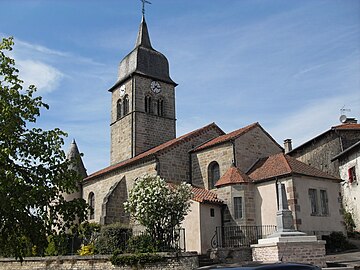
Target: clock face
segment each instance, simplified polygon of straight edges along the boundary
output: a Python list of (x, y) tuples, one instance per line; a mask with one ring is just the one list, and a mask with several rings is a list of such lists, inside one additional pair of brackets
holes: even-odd
[(150, 85), (152, 91), (157, 94), (158, 93), (162, 92), (161, 91), (161, 86), (159, 82), (157, 81), (152, 81), (151, 83), (151, 87)]
[(120, 88), (119, 93), (120, 91), (120, 97), (123, 97), (125, 94), (125, 85), (122, 85)]

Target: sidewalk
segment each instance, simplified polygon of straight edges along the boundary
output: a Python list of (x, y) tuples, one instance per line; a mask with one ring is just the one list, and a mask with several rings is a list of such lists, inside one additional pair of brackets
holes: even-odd
[(358, 267), (359, 270), (360, 268), (360, 250), (355, 250), (353, 251), (341, 253), (336, 254), (326, 255), (326, 262), (329, 263), (334, 263), (341, 264), (353, 267)]

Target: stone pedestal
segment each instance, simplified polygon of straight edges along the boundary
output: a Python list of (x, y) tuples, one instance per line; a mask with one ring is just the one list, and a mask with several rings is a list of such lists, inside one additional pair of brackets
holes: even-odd
[(276, 262), (280, 261), (287, 262), (291, 262), (308, 263), (316, 265), (323, 267), (325, 266), (325, 241), (317, 240), (316, 236), (280, 236), (264, 239), (260, 239), (257, 244), (251, 246), (252, 248), (252, 253), (253, 261), (270, 262)]

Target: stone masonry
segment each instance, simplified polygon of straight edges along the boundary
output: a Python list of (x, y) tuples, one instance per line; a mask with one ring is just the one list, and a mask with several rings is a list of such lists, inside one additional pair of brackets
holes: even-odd
[(307, 242), (289, 243), (285, 242), (277, 243), (265, 244), (261, 244), (253, 245), (252, 255), (254, 261), (271, 262), (279, 262), (277, 261), (289, 262), (308, 263), (316, 265), (323, 267), (325, 266), (325, 262), (324, 258), (325, 254), (325, 241), (319, 241), (315, 242)]
[[(93, 256), (70, 256), (48, 257), (32, 257), (24, 258), (24, 262), (20, 263), (18, 260), (7, 258), (0, 258), (0, 270), (41, 270), (45, 269), (48, 270), (89, 270), (133, 270), (135, 266), (114, 266), (109, 260), (110, 256), (104, 255), (97, 255)], [(189, 252), (180, 254), (164, 253), (162, 255), (166, 260), (162, 262), (149, 264), (145, 264), (141, 269), (148, 270), (164, 270), (168, 269), (175, 270), (190, 270), (198, 268), (198, 261), (197, 254)]]

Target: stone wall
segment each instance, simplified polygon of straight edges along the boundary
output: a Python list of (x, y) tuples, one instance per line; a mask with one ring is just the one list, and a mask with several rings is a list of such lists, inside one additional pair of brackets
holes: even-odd
[(313, 242), (282, 242), (266, 244), (262, 244), (252, 245), (252, 253), (253, 261), (270, 262), (279, 262), (277, 261), (289, 262), (308, 263), (316, 265), (323, 267), (325, 266), (325, 241), (317, 241)]
[(337, 177), (339, 177), (338, 163), (337, 161), (331, 162), (331, 159), (336, 155), (341, 152), (341, 147), (339, 138), (334, 135), (333, 133), (329, 133), (320, 138), (313, 143), (303, 147), (302, 149), (295, 150), (294, 152), (290, 152), (289, 154), (299, 160), (311, 166), (319, 169)]
[(250, 247), (239, 247), (237, 248), (218, 248), (209, 250), (209, 257), (216, 262), (227, 263), (234, 263), (247, 262), (252, 261), (252, 251)]
[[(88, 203), (88, 197), (90, 192), (93, 192), (95, 196), (95, 206), (94, 219), (88, 221), (95, 222), (100, 222), (103, 211), (102, 211), (104, 202), (112, 187), (121, 180), (127, 184), (122, 183), (116, 191), (117, 194), (122, 194), (126, 195), (126, 198), (122, 198), (121, 200), (127, 200), (127, 193), (126, 191), (130, 191), (133, 187), (134, 181), (137, 177), (140, 177), (145, 174), (152, 175), (157, 175), (156, 166), (156, 160), (150, 160), (147, 162), (125, 167), (122, 167), (117, 170), (107, 173), (95, 178), (83, 182), (83, 197)], [(117, 206), (121, 208), (123, 206), (121, 204)], [(123, 211), (120, 209), (118, 209), (115, 211)], [(111, 213), (107, 212), (107, 216)]]
[[(160, 82), (162, 91), (157, 94), (153, 93), (150, 87), (152, 79), (137, 75), (124, 82), (125, 88), (125, 95), (127, 95), (129, 100), (129, 110), (128, 114), (117, 120), (117, 104), (119, 99), (124, 99), (120, 95), (120, 86), (112, 92), (111, 113), (111, 164), (117, 163), (135, 156), (176, 137), (175, 112), (175, 89), (173, 85), (166, 83)], [(145, 96), (150, 96), (152, 101), (151, 112), (146, 114), (145, 109)], [(158, 115), (157, 110), (157, 100), (163, 100), (163, 115)]]
[(211, 187), (208, 181), (208, 167), (211, 162), (216, 161), (219, 165), (220, 177), (224, 175), (226, 171), (230, 168), (234, 159), (233, 152), (233, 147), (232, 143), (228, 142), (220, 145), (209, 148), (196, 152), (192, 156), (192, 181), (194, 185), (208, 189)]
[(220, 131), (215, 128), (211, 127), (201, 132), (202, 133), (197, 136), (190, 137), (187, 141), (180, 144), (169, 150), (165, 153), (159, 156), (159, 160), (160, 164), (159, 172), (160, 176), (168, 181), (179, 182), (183, 181), (190, 182), (190, 156), (189, 151), (195, 147), (207, 141), (220, 135)]
[[(110, 256), (97, 255), (93, 256), (70, 256), (48, 257), (35, 257), (25, 258), (23, 264), (14, 259), (0, 258), (0, 269), (3, 270), (80, 270), (133, 270), (133, 266), (114, 266), (109, 260)], [(198, 266), (198, 258), (196, 253), (188, 253), (179, 254), (165, 253), (163, 255), (166, 261), (152, 264), (147, 264), (141, 269), (148, 270), (160, 270), (164, 269), (181, 270), (187, 270), (196, 269)]]
[[(249, 183), (250, 184), (241, 184), (221, 187), (214, 190), (218, 196), (218, 198), (222, 199), (227, 207), (225, 208), (224, 213), (223, 220), (224, 226), (232, 226), (243, 225), (241, 226), (247, 225), (249, 226), (260, 225), (255, 223), (255, 215), (254, 192), (254, 188), (253, 184)], [(242, 197), (242, 207), (243, 217), (239, 219), (235, 219), (234, 210), (234, 197)]]
[[(356, 226), (355, 230), (360, 231), (360, 205), (358, 200), (360, 199), (360, 188), (359, 184), (360, 180), (360, 151), (358, 150), (350, 154), (347, 158), (343, 158), (340, 160), (341, 164), (340, 169), (339, 167), (341, 179), (345, 181), (345, 185), (341, 185), (342, 194), (343, 198), (343, 205), (346, 210), (351, 213)], [(348, 169), (352, 167), (355, 167), (356, 180), (351, 183), (349, 181)]]
[(251, 166), (260, 158), (269, 156), (270, 155), (282, 152), (282, 148), (260, 127), (255, 127), (246, 133), (235, 140), (235, 146), (236, 166), (242, 171), (246, 173)]

